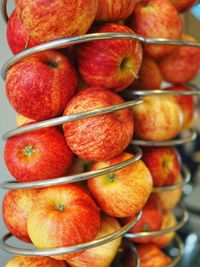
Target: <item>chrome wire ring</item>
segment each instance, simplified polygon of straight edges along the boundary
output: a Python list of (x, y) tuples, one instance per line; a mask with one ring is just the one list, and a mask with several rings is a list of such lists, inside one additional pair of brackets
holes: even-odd
[(55, 126), (65, 123), (82, 119), (94, 116), (106, 114), (120, 110), (133, 107), (142, 103), (143, 103), (143, 99), (137, 99), (133, 100), (115, 105), (110, 106), (93, 110), (88, 111), (80, 113), (78, 113), (66, 116), (59, 117), (39, 122), (28, 124), (30, 125), (23, 126), (7, 132), (2, 137), (4, 140), (13, 136), (37, 130), (44, 128)]
[(181, 211), (182, 215), (180, 221), (174, 226), (167, 229), (165, 229), (157, 231), (147, 232), (131, 233), (127, 233), (123, 236), (129, 239), (140, 238), (149, 237), (153, 237), (161, 235), (166, 234), (177, 231), (178, 230), (184, 226), (185, 224), (189, 219), (189, 213), (187, 209), (181, 204), (178, 205), (178, 206)]
[(6, 24), (8, 22), (9, 18), (7, 12), (7, 0), (2, 0), (1, 3), (1, 13), (3, 18)]
[(66, 247), (42, 249), (20, 248), (7, 244), (6, 241), (13, 236), (10, 232), (4, 236), (0, 239), (0, 248), (4, 251), (8, 252), (9, 253), (22, 255), (27, 256), (47, 256), (60, 255), (67, 254), (84, 250), (99, 246), (105, 244), (114, 240), (122, 236), (134, 226), (139, 220), (142, 214), (141, 210), (137, 215), (131, 222), (124, 226), (119, 230), (116, 231), (111, 234), (107, 235), (104, 237), (82, 244)]
[(28, 182), (21, 183), (16, 181), (8, 181), (0, 184), (0, 187), (4, 189), (8, 189), (10, 190), (17, 189), (36, 188), (45, 187), (64, 184), (68, 183), (72, 183), (80, 181), (82, 181), (102, 175), (103, 175), (119, 170), (132, 164), (141, 159), (142, 155), (142, 151), (139, 147), (135, 147), (134, 149), (135, 155), (129, 159), (114, 165), (101, 169), (93, 171), (91, 171), (69, 176), (57, 178), (45, 180)]
[(183, 137), (171, 140), (163, 141), (151, 141), (145, 140), (133, 139), (131, 142), (132, 145), (142, 146), (151, 147), (161, 147), (174, 146), (183, 145), (196, 140), (197, 136), (197, 131), (193, 129), (188, 130), (186, 131), (189, 132), (189, 136), (185, 137)]
[(159, 187), (154, 187), (153, 189), (153, 193), (158, 193), (160, 192), (172, 190), (184, 187), (185, 185), (189, 184), (189, 183), (191, 179), (191, 173), (189, 169), (186, 165), (182, 165), (182, 169), (181, 172), (182, 170), (183, 181), (180, 182), (172, 185)]
[(125, 239), (125, 243), (133, 257), (133, 267), (140, 267), (140, 258), (137, 250), (134, 244), (127, 239)]
[(159, 90), (161, 89), (149, 90), (138, 90), (130, 89), (123, 92), (122, 91), (122, 95), (128, 98), (130, 98), (138, 96), (145, 96), (166, 95), (170, 95), (177, 96), (175, 95), (186, 96), (191, 96), (200, 95), (200, 90), (196, 88), (195, 90), (193, 85), (192, 89), (193, 88), (192, 90), (169, 90), (165, 89)]

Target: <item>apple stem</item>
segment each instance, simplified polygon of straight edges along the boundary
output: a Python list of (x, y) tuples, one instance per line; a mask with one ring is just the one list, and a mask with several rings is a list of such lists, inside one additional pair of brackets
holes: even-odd
[(64, 205), (60, 204), (56, 205), (56, 208), (57, 210), (62, 212), (64, 209)]
[(31, 34), (30, 36), (29, 34), (28, 39), (25, 45), (24, 49), (25, 51), (28, 47), (30, 42)]
[(23, 149), (24, 154), (30, 157), (31, 156), (34, 151), (35, 153), (35, 150), (32, 146), (28, 146)]
[(114, 182), (116, 178), (116, 175), (114, 174), (109, 174), (108, 177), (111, 182)]
[(136, 78), (137, 80), (138, 76), (130, 67), (129, 70), (134, 77), (135, 78)]

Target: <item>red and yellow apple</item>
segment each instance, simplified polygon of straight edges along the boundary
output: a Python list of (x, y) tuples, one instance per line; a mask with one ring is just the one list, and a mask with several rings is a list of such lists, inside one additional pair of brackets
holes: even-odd
[[(43, 189), (38, 195), (37, 200), (33, 205), (28, 218), (28, 231), (30, 238), (35, 246), (38, 248), (54, 248), (75, 245), (94, 240), (100, 228), (100, 219), (99, 210), (92, 198), (86, 193), (86, 191), (72, 184), (59, 186)], [(69, 254), (51, 257), (61, 260), (65, 260), (74, 255), (75, 257), (76, 253)]]
[(175, 6), (179, 12), (184, 12), (188, 10), (190, 8), (195, 4), (196, 0), (171, 0), (172, 2)]
[(33, 121), (33, 120), (26, 117), (18, 113), (17, 115), (16, 113), (16, 121), (17, 127), (24, 126), (22, 125), (28, 124), (35, 121)]
[[(133, 133), (133, 117), (130, 109), (124, 109), (119, 111), (107, 114), (90, 117), (66, 123), (63, 125), (65, 137), (68, 145), (77, 156), (84, 159), (94, 161), (100, 161), (109, 159), (114, 157), (121, 153), (128, 145), (131, 141)], [(122, 98), (109, 90), (97, 87), (91, 87), (80, 92), (74, 97), (71, 100), (68, 104), (64, 112), (64, 115), (70, 115), (83, 112), (102, 108), (122, 103), (124, 102)]]
[[(117, 239), (115, 239), (115, 240), (100, 246), (85, 250), (83, 253), (72, 258), (67, 261), (70, 265), (72, 267), (86, 267), (90, 266), (95, 267), (110, 267), (110, 266), (118, 251), (118, 249), (121, 243), (122, 238), (121, 237)], [(119, 223), (115, 218), (107, 216), (102, 216), (100, 225), (100, 229), (96, 237), (96, 239), (98, 239), (106, 236), (107, 235), (111, 234), (120, 229), (120, 227), (121, 227)]]
[(6, 90), (7, 96), (13, 108), (19, 113), (33, 120), (43, 120), (55, 117), (61, 115), (67, 103), (74, 94), (78, 84), (76, 71), (68, 59), (62, 53), (51, 50), (41, 52), (28, 57), (18, 62), (8, 70), (6, 80)]
[[(121, 91), (128, 87), (134, 80), (137, 76), (142, 60), (142, 50), (141, 46), (139, 42), (135, 40), (124, 40), (115, 39), (111, 40), (100, 40), (87, 43), (80, 45), (77, 51), (77, 55), (78, 67), (81, 74), (83, 78), (89, 85), (96, 86), (102, 86), (113, 90), (117, 92)], [(126, 26), (117, 24), (105, 24), (96, 30), (97, 33), (112, 32), (130, 33), (134, 33), (131, 29)]]
[[(116, 217), (127, 217), (137, 213), (143, 208), (149, 197), (152, 190), (152, 178), (150, 173), (148, 169), (143, 162), (140, 160), (120, 170), (107, 174), (92, 178), (87, 181), (88, 188), (99, 206), (105, 213), (111, 216)], [(131, 158), (133, 155), (125, 152), (120, 155), (107, 161), (94, 163), (91, 170), (96, 170), (107, 167), (115, 165)]]
[(29, 33), (38, 43), (42, 43), (60, 38), (64, 38), (72, 36), (76, 36), (85, 34), (88, 30), (93, 22), (95, 18), (98, 6), (98, 0), (82, 0), (70, 1), (50, 0), (52, 1), (45, 0), (41, 2), (40, 0), (16, 0), (16, 9), (18, 17), (20, 17), (24, 27)]
[(169, 140), (175, 137), (179, 134), (182, 128), (183, 122), (183, 113), (180, 107), (174, 99), (170, 96), (159, 96), (156, 95), (152, 96), (147, 96), (143, 97), (144, 101), (145, 102), (133, 108), (134, 124), (135, 130), (134, 128), (135, 137), (146, 140), (158, 141), (162, 141)]
[[(182, 22), (180, 16), (177, 11), (173, 4), (168, 0), (148, 0), (138, 4), (135, 8), (132, 16), (130, 19), (130, 26), (136, 33), (141, 35), (147, 38), (159, 38), (180, 39), (182, 32)], [(147, 44), (144, 48), (148, 55), (153, 57), (158, 58), (171, 53), (177, 47), (169, 45), (151, 45)]]
[(65, 175), (71, 163), (72, 159), (72, 153), (66, 143), (64, 136), (54, 127), (50, 128), (45, 128), (41, 130), (26, 133), (9, 138), (6, 143), (4, 151), (4, 157), (6, 165), (8, 169), (15, 179), (21, 182), (26, 182), (53, 178), (57, 178)]

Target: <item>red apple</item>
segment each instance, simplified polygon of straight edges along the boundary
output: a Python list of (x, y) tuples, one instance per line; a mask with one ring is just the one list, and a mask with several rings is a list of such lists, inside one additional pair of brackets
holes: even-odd
[[(184, 117), (183, 128), (183, 129), (187, 129), (191, 127), (193, 123), (195, 115), (195, 104), (194, 97), (189, 95), (187, 96), (175, 95), (173, 96), (177, 102), (180, 106), (183, 112)], [(179, 91), (187, 91), (191, 90), (190, 88), (182, 85), (176, 85), (178, 86), (173, 86), (165, 89), (168, 89), (166, 90)]]
[[(72, 184), (61, 186), (57, 186), (44, 189), (38, 194), (38, 197), (33, 206), (28, 219), (28, 233), (34, 245), (38, 248), (54, 248), (75, 245), (87, 242), (93, 240), (96, 236), (100, 226), (100, 219), (99, 210), (92, 198), (82, 189)], [(51, 257), (61, 260), (67, 259), (75, 253)]]
[[(143, 245), (139, 245), (138, 244), (137, 249), (140, 259), (140, 267), (164, 267), (168, 266), (171, 262), (171, 259), (155, 245), (150, 243), (148, 244)], [(127, 258), (126, 256), (126, 262), (125, 266), (128, 267), (133, 267), (133, 257), (130, 253)]]
[(62, 38), (81, 35), (85, 34), (90, 27), (95, 18), (98, 6), (98, 0), (82, 0), (70, 1), (50, 0), (52, 1), (45, 0), (41, 2), (40, 0), (17, 0), (16, 5), (16, 9), (18, 17), (20, 17), (25, 28), (35, 40), (39, 43), (41, 43), (57, 39)]
[(158, 65), (154, 59), (146, 56), (146, 57), (143, 58), (142, 64), (140, 70), (138, 74), (138, 78), (135, 80), (131, 86), (131, 88), (138, 89), (150, 90), (153, 89), (159, 89), (161, 85), (163, 79), (159, 68)]
[(28, 189), (24, 190), (12, 190), (6, 193), (5, 197), (4, 197), (2, 209), (3, 209), (3, 218), (6, 225), (9, 230), (13, 235), (22, 240), (26, 242), (31, 242), (31, 241), (28, 234), (27, 227), (27, 222), (30, 211), (34, 202), (35, 202), (37, 195), (40, 190), (38, 189)]
[[(118, 40), (104, 40), (91, 42), (80, 45), (77, 51), (77, 57), (79, 70), (84, 80), (89, 84), (93, 86), (104, 86), (111, 89), (115, 90), (117, 92), (121, 91), (130, 85), (137, 76), (141, 64), (142, 58), (142, 50), (141, 46), (139, 42), (134, 40)], [(110, 32), (134, 33), (131, 29), (123, 25), (115, 24), (105, 24), (96, 30), (97, 33)]]
[(196, 2), (196, 0), (171, 0), (172, 2), (175, 6), (179, 12), (184, 12), (186, 11), (193, 6)]
[[(128, 145), (132, 139), (133, 131), (133, 117), (130, 109), (124, 109), (113, 113), (89, 117), (81, 120), (65, 123), (63, 127), (67, 143), (71, 149), (78, 157), (93, 161), (100, 161), (112, 158), (121, 153)], [(93, 110), (113, 105), (119, 104), (124, 102), (122, 98), (114, 93), (106, 89), (94, 87), (91, 87), (80, 92), (69, 102), (64, 112), (64, 115), (69, 115), (86, 111)]]
[(72, 157), (72, 153), (67, 145), (64, 137), (56, 128), (52, 127), (28, 133), (25, 133), (8, 139), (5, 146), (4, 155), (5, 162), (8, 169), (15, 179), (21, 182), (40, 180), (60, 177), (66, 174), (67, 170), (71, 163)]
[[(163, 38), (176, 39), (180, 39), (182, 32), (182, 22), (180, 17), (176, 9), (172, 3), (168, 0), (148, 0), (138, 4), (135, 8), (132, 16), (130, 19), (130, 23), (131, 27), (136, 33), (148, 38)], [(177, 48), (175, 46), (167, 45), (145, 45), (144, 49), (148, 54), (150, 56), (157, 58), (169, 54)]]
[(135, 130), (135, 137), (146, 140), (159, 141), (163, 141), (171, 139), (175, 137), (181, 131), (183, 123), (183, 113), (180, 107), (172, 97), (168, 96), (159, 96), (153, 95), (155, 96), (147, 96), (143, 97), (144, 103), (134, 107), (133, 110)]
[[(95, 267), (108, 267), (110, 266), (118, 251), (118, 249), (121, 243), (122, 238), (118, 238), (113, 241), (100, 246), (85, 250), (84, 252), (68, 260), (68, 264), (69, 263), (71, 267), (86, 267), (90, 266)], [(96, 239), (98, 239), (115, 232), (116, 231), (120, 229), (120, 225), (119, 223), (115, 218), (107, 216), (102, 216), (101, 221), (100, 229), (96, 237)]]
[(96, 18), (97, 21), (117, 21), (126, 19), (132, 13), (136, 3), (136, 0), (99, 0), (99, 3)]
[(17, 115), (16, 113), (16, 123), (18, 127), (21, 126), (22, 126), (29, 123), (34, 122), (34, 120), (32, 120), (18, 113)]
[(75, 70), (68, 59), (62, 54), (56, 51), (51, 50), (35, 54), (24, 59), (17, 63), (8, 70), (6, 80), (6, 88), (7, 96), (13, 108), (19, 113), (33, 120), (43, 120), (55, 117), (61, 115), (67, 103), (74, 94), (78, 84)]
[(143, 155), (142, 159), (146, 165), (149, 169), (152, 175), (154, 188), (155, 187), (170, 185), (174, 184), (181, 171), (180, 157), (177, 151), (174, 147), (153, 147), (149, 148), (144, 148), (143, 151)]
[[(115, 172), (93, 178), (87, 181), (88, 188), (98, 204), (101, 209), (107, 214), (114, 217), (127, 217), (137, 213), (142, 209), (147, 201), (150, 194), (152, 190), (152, 178), (150, 173), (148, 169), (144, 163), (140, 160), (135, 163), (129, 166)], [(124, 152), (120, 155), (110, 160), (103, 162), (98, 162), (93, 165), (91, 170), (96, 170), (117, 164), (126, 160), (130, 159), (133, 155)]]
[[(193, 79), (197, 73), (200, 67), (200, 50), (198, 47), (180, 46), (175, 52), (161, 59), (159, 63), (159, 66), (164, 79), (172, 83), (179, 84), (186, 83)], [(196, 40), (192, 37), (187, 35), (183, 35), (181, 40), (196, 42)]]
[[(136, 225), (130, 230), (131, 233), (146, 232), (150, 232), (160, 230), (161, 228), (163, 217), (163, 213), (161, 205), (158, 198), (155, 194), (151, 194), (147, 202), (143, 208), (142, 211), (142, 215), (140, 219)], [(140, 243), (149, 243), (151, 240), (151, 236), (150, 238), (146, 237), (142, 238), (136, 238), (132, 239), (133, 242)], [(135, 216), (136, 215), (132, 215), (132, 216), (122, 219), (125, 224), (131, 221)]]
[(38, 44), (37, 43), (34, 39), (34, 38), (30, 36), (30, 35), (24, 27), (20, 19), (17, 15), (16, 11), (14, 10), (11, 15), (8, 22), (7, 29), (7, 40), (11, 50), (14, 53), (12, 54), (16, 54), (26, 49), (34, 46)]
[(67, 267), (67, 264), (63, 261), (57, 261), (48, 257), (39, 257), (21, 256), (15, 256), (8, 262), (7, 263), (4, 267), (23, 267), (21, 266), (27, 267), (31, 266), (32, 267)]

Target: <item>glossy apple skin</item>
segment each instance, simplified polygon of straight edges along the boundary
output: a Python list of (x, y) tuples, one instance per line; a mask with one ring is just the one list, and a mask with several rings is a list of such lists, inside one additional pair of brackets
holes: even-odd
[[(169, 0), (148, 0), (150, 1), (145, 1), (137, 5), (134, 10), (133, 14), (130, 20), (130, 25), (133, 30), (137, 33), (145, 37), (150, 38), (163, 38), (176, 39), (180, 39), (182, 32), (183, 28), (181, 19), (176, 9), (173, 5)], [(169, 54), (177, 48), (175, 46), (165, 45), (145, 45), (144, 49), (148, 55), (157, 58), (159, 58), (165, 55)]]
[(159, 96), (153, 95), (155, 96), (147, 96), (143, 97), (144, 101), (145, 102), (133, 108), (134, 124), (135, 128), (134, 133), (136, 138), (139, 138), (144, 140), (161, 141), (169, 140), (173, 138), (178, 134), (179, 134), (182, 128), (183, 122), (183, 113), (180, 107), (172, 97), (168, 96)]
[[(137, 213), (142, 209), (147, 201), (150, 194), (152, 190), (152, 179), (151, 175), (149, 171), (143, 162), (140, 160), (135, 163), (118, 171), (114, 172), (94, 178), (88, 180), (87, 182), (88, 188), (99, 206), (105, 213), (111, 216), (116, 217), (127, 217)], [(125, 152), (120, 155), (110, 160), (105, 161), (96, 163), (92, 166), (92, 170), (97, 170), (106, 167), (114, 165), (129, 159), (134, 155)]]
[(158, 65), (154, 59), (146, 56), (146, 57), (143, 58), (142, 64), (138, 74), (138, 78), (134, 80), (133, 84), (130, 87), (134, 89), (145, 89), (143, 90), (159, 89), (161, 85), (163, 79), (159, 68)]
[(4, 267), (19, 267), (23, 266), (28, 267), (28, 266), (35, 267), (67, 267), (67, 264), (63, 261), (57, 261), (49, 257), (40, 257), (20, 256), (15, 256), (8, 262), (7, 263)]
[(6, 93), (12, 107), (19, 113), (33, 120), (39, 121), (55, 117), (61, 115), (66, 105), (70, 99), (75, 93), (76, 88), (78, 84), (76, 71), (68, 59), (61, 53), (51, 50), (50, 50), (35, 54), (24, 59), (12, 66), (7, 73), (6, 82)]
[(11, 15), (8, 22), (7, 27), (7, 40), (10, 48), (13, 53), (13, 54), (17, 54), (20, 52), (21, 52), (27, 48), (30, 48), (36, 45), (37, 45), (37, 43), (30, 35), (24, 27), (20, 19), (17, 15), (16, 11), (14, 10)]
[[(160, 203), (158, 198), (155, 194), (151, 194), (147, 202), (143, 208), (142, 211), (142, 215), (140, 219), (136, 224), (130, 231), (131, 233), (146, 232), (150, 232), (160, 230), (161, 228), (163, 216), (163, 211)], [(133, 242), (140, 243), (149, 243), (151, 240), (151, 238), (145, 237), (143, 238), (136, 238), (132, 239)], [(131, 221), (135, 216), (136, 215), (131, 216), (123, 219), (123, 224), (125, 224)]]
[(34, 181), (61, 177), (66, 174), (67, 170), (71, 163), (73, 154), (67, 145), (64, 136), (56, 128), (52, 127), (19, 135), (9, 138), (6, 143), (4, 151), (4, 159), (7, 167), (10, 172), (17, 181), (23, 182)]
[[(98, 161), (106, 160), (114, 157), (122, 152), (128, 145), (131, 141), (134, 127), (132, 113), (130, 109), (123, 109), (123, 110), (112, 113), (90, 117), (80, 120), (67, 123), (63, 125), (64, 132), (67, 143), (73, 152), (79, 157), (87, 160)], [(109, 90), (101, 88), (91, 87), (80, 92), (69, 102), (64, 112), (64, 115), (68, 115), (97, 109), (122, 103), (124, 102), (122, 98)]]
[[(89, 84), (93, 86), (101, 86), (112, 89), (117, 92), (121, 91), (128, 87), (134, 80), (137, 76), (142, 60), (142, 49), (140, 43), (134, 40), (102, 40), (98, 41), (90, 42), (80, 45), (77, 51), (77, 55), (78, 67), (81, 74), (84, 80)], [(106, 24), (94, 31), (98, 33), (111, 32), (134, 33), (131, 29), (126, 26), (117, 24)]]
[(3, 209), (3, 217), (5, 224), (11, 233), (18, 238), (26, 242), (31, 242), (31, 241), (28, 234), (27, 227), (27, 221), (33, 204), (36, 198), (38, 193), (41, 190), (37, 189), (28, 189), (24, 190), (18, 189), (20, 190), (12, 190), (6, 193), (6, 194), (3, 200), (2, 211)]
[(85, 0), (67, 1), (53, 0), (51, 1), (45, 0), (41, 2), (40, 0), (18, 0), (16, 3), (16, 10), (19, 17), (20, 17), (25, 28), (38, 43), (42, 43), (61, 38), (66, 38), (66, 37), (82, 35), (86, 33), (90, 27), (93, 22), (95, 18), (98, 6), (98, 0)]
[(133, 11), (134, 8), (137, 1), (135, 0), (99, 0), (98, 9), (96, 17), (97, 22), (98, 21), (104, 21), (109, 22), (123, 20), (130, 16)]
[(19, 127), (29, 123), (34, 122), (34, 121), (18, 113), (17, 115), (16, 113), (16, 121), (17, 127)]
[[(68, 264), (69, 263), (71, 267), (86, 267), (90, 266), (95, 267), (109, 267), (111, 264), (117, 253), (122, 240), (121, 236), (120, 238), (116, 239), (113, 241), (103, 245), (90, 249), (85, 250), (83, 253), (68, 260)], [(104, 215), (101, 219), (100, 229), (96, 237), (96, 239), (98, 239), (106, 236), (107, 235), (111, 234), (120, 229), (121, 227), (119, 223), (115, 218), (107, 216)]]
[(181, 164), (180, 157), (177, 150), (173, 147), (152, 147), (150, 148), (144, 148), (143, 151), (143, 155), (142, 159), (146, 165), (149, 169), (152, 175), (154, 187), (157, 187), (170, 185), (174, 184), (181, 171)]
[(195, 4), (196, 0), (171, 0), (172, 2), (175, 6), (179, 12), (184, 12), (191, 8), (194, 4)]
[[(161, 59), (159, 63), (159, 66), (164, 79), (172, 83), (179, 84), (183, 84), (188, 82), (192, 80), (196, 75), (200, 67), (200, 49), (196, 47), (181, 46), (173, 53)], [(196, 42), (196, 40), (192, 37), (187, 35), (183, 35), (181, 40)]]
[[(174, 98), (180, 106), (183, 112), (184, 117), (183, 130), (190, 128), (193, 124), (195, 116), (195, 101), (194, 96), (189, 96), (173, 95)], [(179, 91), (187, 91), (191, 90), (190, 88), (182, 85), (177, 85), (165, 89), (168, 89), (166, 90)]]
[[(75, 245), (94, 240), (100, 227), (100, 220), (99, 209), (91, 197), (81, 188), (72, 184), (61, 186), (59, 186), (43, 189), (38, 196), (37, 202), (32, 207), (28, 220), (28, 233), (34, 245), (38, 248), (51, 248)], [(68, 255), (52, 256), (53, 259), (65, 260), (77, 253), (73, 253)]]

